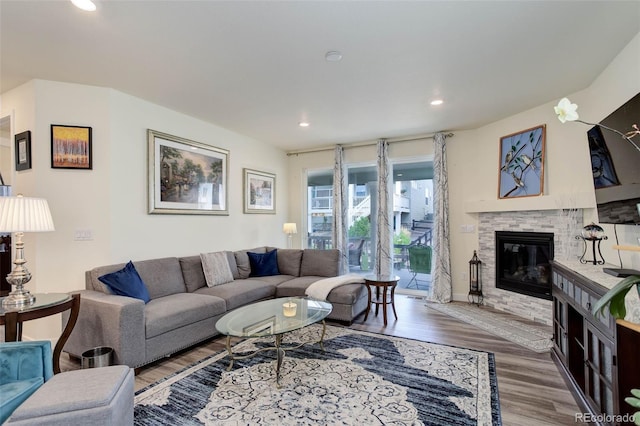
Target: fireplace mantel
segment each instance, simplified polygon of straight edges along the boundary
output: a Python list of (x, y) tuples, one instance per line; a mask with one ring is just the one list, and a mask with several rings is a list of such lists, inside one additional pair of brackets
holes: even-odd
[(581, 209), (592, 208), (596, 208), (595, 195), (594, 191), (586, 193), (578, 193), (555, 195), (548, 195), (514, 198), (483, 200), (467, 200), (464, 207), (466, 213), (500, 212), (521, 211), (554, 210), (576, 208)]

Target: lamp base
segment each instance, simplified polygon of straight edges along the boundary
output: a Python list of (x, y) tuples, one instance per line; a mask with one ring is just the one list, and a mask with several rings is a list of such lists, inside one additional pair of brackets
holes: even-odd
[(34, 295), (33, 295), (27, 290), (20, 289), (13, 291), (6, 297), (2, 301), (2, 308), (12, 308), (28, 306), (34, 303), (36, 299)]

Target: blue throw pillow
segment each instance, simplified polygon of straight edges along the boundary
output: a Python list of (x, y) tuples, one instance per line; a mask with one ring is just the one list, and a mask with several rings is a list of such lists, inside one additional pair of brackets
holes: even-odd
[(264, 254), (247, 252), (249, 258), (251, 269), (250, 276), (255, 277), (278, 275), (280, 274), (277, 263), (277, 250), (273, 250)]
[(114, 294), (136, 298), (143, 300), (146, 304), (151, 300), (147, 289), (145, 285), (131, 261), (129, 261), (123, 269), (115, 272), (98, 277), (98, 279), (108, 287)]

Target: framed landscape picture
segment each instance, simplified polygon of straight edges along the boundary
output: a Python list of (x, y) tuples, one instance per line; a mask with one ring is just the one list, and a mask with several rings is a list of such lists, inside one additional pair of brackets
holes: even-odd
[(51, 125), (51, 167), (63, 169), (92, 169), (92, 127), (57, 125)]
[(156, 214), (197, 214), (228, 215), (227, 199), (228, 195), (228, 165), (229, 151), (175, 136), (148, 129), (149, 213)]
[(31, 169), (31, 131), (26, 131), (15, 135), (15, 163), (16, 171)]
[(500, 139), (499, 176), (499, 199), (542, 195), (543, 191), (546, 125), (541, 125), (505, 136)]
[(275, 214), (275, 188), (276, 178), (275, 174), (248, 169), (244, 168), (244, 213), (260, 213)]

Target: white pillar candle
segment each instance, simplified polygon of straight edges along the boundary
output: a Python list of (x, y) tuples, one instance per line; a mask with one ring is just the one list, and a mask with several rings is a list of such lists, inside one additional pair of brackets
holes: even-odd
[(292, 302), (287, 302), (283, 304), (283, 313), (285, 317), (293, 317), (297, 314), (296, 313), (297, 304)]

